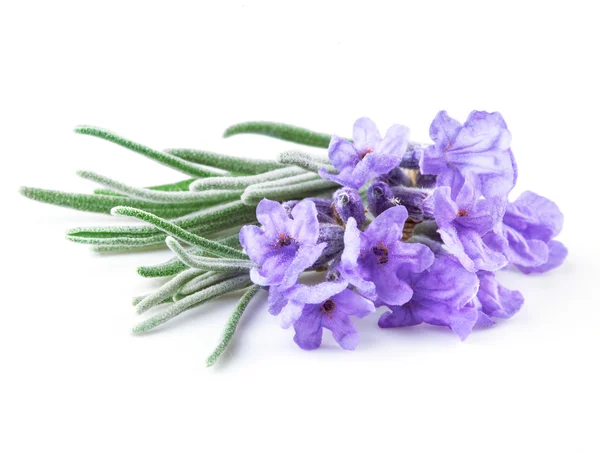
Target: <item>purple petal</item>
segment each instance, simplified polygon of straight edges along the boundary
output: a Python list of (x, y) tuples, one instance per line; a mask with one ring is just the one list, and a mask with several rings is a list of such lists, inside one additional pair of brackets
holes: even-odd
[(313, 265), (318, 259), (327, 245), (325, 242), (314, 246), (301, 246), (296, 253), (296, 254), (285, 270), (280, 284), (285, 287), (290, 287), (296, 283), (301, 273)]
[(429, 306), (418, 305), (416, 309), (420, 318), (425, 322), (429, 324), (441, 326), (446, 326), (452, 329), (459, 337), (463, 341), (469, 336), (478, 319), (478, 310), (474, 307), (465, 307), (456, 309), (444, 304), (437, 304)]
[(260, 268), (252, 268), (250, 271), (250, 276), (253, 283), (263, 286), (277, 285), (281, 283), (284, 277), (285, 272), (292, 260), (294, 255), (282, 253), (276, 253), (278, 254), (273, 254), (267, 257)]
[(547, 198), (538, 195), (530, 191), (527, 191), (522, 194), (516, 200), (508, 205), (503, 221), (507, 225), (522, 233), (527, 239), (536, 239), (547, 242), (559, 234), (562, 229), (564, 217), (556, 204)]
[(357, 149), (363, 151), (369, 149), (373, 151), (378, 143), (381, 139), (378, 129), (373, 121), (366, 116), (355, 121), (353, 129), (353, 134), (354, 144)]
[(396, 206), (385, 211), (375, 218), (373, 222), (368, 227), (365, 232), (371, 243), (383, 242), (385, 244), (397, 241), (402, 238), (402, 230), (405, 222), (408, 216), (407, 209), (403, 206)]
[(287, 291), (288, 298), (306, 304), (320, 304), (344, 290), (349, 283), (341, 279), (336, 281), (328, 282), (323, 282), (316, 285), (296, 285)]
[(543, 264), (548, 260), (549, 252), (547, 244), (543, 241), (535, 239), (529, 240), (525, 238), (522, 234), (510, 227), (504, 226), (503, 232), (506, 239), (505, 247), (503, 251), (509, 262), (518, 266), (531, 267), (535, 267)]
[(406, 126), (398, 125), (392, 125), (387, 131), (384, 139), (379, 144), (376, 149), (376, 154), (392, 156), (398, 160), (398, 164), (391, 168), (395, 168), (399, 164), (407, 148), (409, 139), (410, 131)]
[(445, 227), (453, 222), (456, 218), (459, 208), (456, 202), (453, 201), (451, 197), (451, 188), (446, 186), (440, 186), (442, 187), (437, 187), (433, 195), (434, 201), (434, 212), (436, 221), (440, 227)]
[(477, 273), (480, 283), (479, 290), (476, 297), (481, 305), (481, 309), (487, 316), (498, 318), (509, 318), (515, 314), (521, 307), (524, 301), (522, 294), (518, 291), (508, 289), (498, 283), (493, 273), (481, 271)]
[(279, 290), (277, 287), (274, 286), (269, 288), (268, 297), (268, 310), (271, 315), (279, 315), (288, 302), (287, 298), (284, 291)]
[(294, 341), (299, 347), (305, 350), (310, 350), (318, 348), (320, 346), (322, 339), (322, 324), (321, 326), (322, 315), (319, 311), (319, 307), (308, 305), (303, 308), (301, 316), (298, 319), (294, 324), (294, 328), (295, 332)]
[(319, 225), (317, 211), (315, 203), (310, 200), (303, 200), (295, 206), (292, 210), (293, 223), (290, 232), (292, 238), (302, 245), (316, 245), (319, 235)]
[(260, 227), (253, 225), (246, 225), (241, 228), (239, 235), (240, 244), (253, 262), (259, 266), (263, 264), (265, 260), (274, 250), (273, 242)]
[(532, 267), (528, 267), (517, 265), (516, 267), (526, 274), (533, 273), (543, 273), (562, 265), (568, 253), (568, 250), (560, 241), (553, 240), (548, 243), (549, 254), (546, 262), (538, 266)]
[(494, 251), (485, 244), (481, 236), (476, 231), (467, 229), (459, 232), (459, 237), (465, 253), (473, 262), (475, 270), (480, 270), (495, 271), (500, 269), (507, 265), (508, 262), (505, 256), (501, 253)]
[(421, 272), (430, 267), (434, 261), (434, 255), (430, 248), (425, 245), (416, 243), (407, 243), (399, 241), (389, 246), (389, 252), (388, 263), (392, 264), (395, 268), (401, 267), (403, 269), (415, 273)]
[(443, 149), (452, 144), (462, 127), (461, 123), (449, 116), (446, 111), (442, 110), (436, 116), (430, 125), (429, 134), (431, 139), (435, 142), (443, 145)]
[(329, 159), (336, 169), (340, 171), (348, 167), (354, 167), (360, 159), (360, 151), (356, 149), (354, 145), (348, 141), (333, 135), (328, 148), (328, 155)]
[(278, 202), (266, 199), (262, 199), (257, 206), (256, 215), (258, 221), (263, 225), (265, 233), (269, 236), (273, 237), (281, 233), (289, 233), (292, 226), (292, 221), (288, 216), (283, 206)]
[(421, 305), (432, 306), (438, 304), (444, 304), (457, 309), (464, 306), (477, 294), (479, 286), (479, 280), (476, 274), (468, 271), (454, 258), (448, 255), (442, 255), (437, 257), (431, 267), (419, 274), (415, 275), (413, 285), (414, 293), (413, 300)]
[(336, 312), (334, 309), (332, 316), (322, 315), (322, 325), (331, 331), (335, 340), (343, 349), (350, 350), (354, 350), (358, 344), (359, 340), (359, 336), (357, 331), (353, 324), (350, 320), (349, 316), (341, 312)]
[(353, 168), (348, 167), (341, 171), (340, 174), (331, 174), (327, 172), (324, 168), (321, 168), (318, 173), (321, 178), (334, 182), (343, 186), (351, 187), (357, 189), (361, 187), (364, 183), (364, 181), (355, 180), (353, 174)]
[(460, 123), (447, 115), (446, 111), (440, 111), (433, 120), (429, 130), (431, 139), (436, 143), (428, 147), (424, 151), (421, 160), (420, 165), (422, 173), (438, 175), (446, 171), (448, 167), (445, 154), (452, 144), (461, 127)]
[(286, 329), (293, 325), (301, 316), (304, 310), (305, 304), (301, 302), (292, 300), (288, 300), (288, 302), (281, 311), (280, 316), (280, 324), (282, 328)]
[(375, 307), (372, 302), (358, 295), (352, 291), (346, 289), (333, 298), (336, 304), (336, 311), (338, 309), (347, 315), (354, 316), (358, 318), (362, 318), (375, 311)]
[(375, 284), (377, 294), (377, 298), (375, 300), (377, 306), (384, 305), (382, 304), (393, 306), (402, 305), (410, 301), (413, 295), (413, 290), (409, 284), (404, 280), (399, 278), (392, 268), (388, 271), (389, 268), (384, 268), (373, 275), (372, 280)]
[(417, 325), (423, 322), (415, 309), (415, 304), (409, 302), (401, 306), (397, 306), (389, 307), (392, 312), (386, 312), (382, 314), (378, 321), (379, 327), (383, 328), (404, 327)]

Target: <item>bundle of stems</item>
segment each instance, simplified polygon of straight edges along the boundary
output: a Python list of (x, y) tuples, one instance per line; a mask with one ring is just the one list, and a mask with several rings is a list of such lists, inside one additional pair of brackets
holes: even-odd
[[(172, 277), (169, 281), (152, 293), (134, 298), (133, 302), (139, 314), (151, 309), (159, 311), (133, 328), (134, 333), (146, 332), (191, 309), (230, 293), (244, 291), (224, 330), (223, 338), (206, 362), (208, 366), (213, 365), (229, 344), (245, 309), (259, 292), (260, 287), (251, 283), (249, 273), (252, 263), (241, 249), (237, 233), (242, 226), (256, 222), (255, 207), (262, 198), (283, 201), (314, 197), (329, 198), (339, 185), (320, 178), (317, 173), (320, 168), (335, 172), (325, 152), (283, 151), (276, 160), (268, 160), (234, 157), (196, 149), (176, 149), (156, 150), (96, 127), (82, 126), (75, 129), (77, 133), (97, 137), (121, 146), (183, 173), (188, 179), (150, 187), (136, 187), (90, 171), (79, 171), (77, 175), (102, 185), (91, 194), (69, 193), (31, 187), (21, 187), (21, 194), (33, 200), (83, 211), (102, 213), (139, 219), (142, 223), (136, 226), (81, 227), (69, 230), (66, 236), (70, 241), (91, 245), (95, 252), (133, 252), (144, 249), (168, 246), (175, 255), (171, 260), (151, 266), (138, 267), (138, 273), (144, 277)], [(225, 131), (225, 137), (241, 134), (259, 134), (298, 144), (321, 148), (328, 148), (332, 136), (285, 124), (262, 122), (248, 122), (234, 125)], [(409, 156), (404, 166), (411, 167)]]

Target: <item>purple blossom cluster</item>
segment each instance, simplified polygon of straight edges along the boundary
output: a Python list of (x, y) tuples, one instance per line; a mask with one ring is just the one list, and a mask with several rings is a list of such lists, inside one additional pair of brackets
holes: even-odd
[[(331, 199), (307, 199), (282, 203), (263, 199), (257, 207), (257, 219), (261, 226), (244, 226), (240, 233), (240, 242), (256, 266), (251, 272), (252, 281), (269, 289), (269, 312), (280, 317), (281, 326), (295, 329), (294, 341), (304, 350), (320, 347), (324, 328), (328, 329), (342, 349), (355, 349), (360, 338), (351, 318), (361, 318), (384, 306), (378, 325), (383, 328), (412, 326), (423, 323), (448, 327), (464, 340), (475, 327), (490, 327), (500, 318), (509, 318), (521, 308), (524, 299), (519, 291), (507, 289), (496, 280), (495, 272), (511, 265), (525, 273), (546, 272), (562, 264), (567, 254), (566, 246), (554, 239), (562, 229), (563, 215), (552, 201), (528, 190), (511, 203), (508, 197), (516, 182), (517, 168), (510, 146), (511, 135), (501, 114), (474, 110), (463, 125), (442, 110), (430, 125), (431, 146), (422, 146), (409, 142), (409, 131), (405, 126), (393, 125), (382, 138), (374, 123), (368, 118), (361, 118), (354, 123), (353, 142), (333, 136), (327, 153), (337, 173), (320, 170), (320, 176), (341, 185)], [(301, 273), (310, 270), (321, 271), (321, 281), (311, 284), (300, 281)]]

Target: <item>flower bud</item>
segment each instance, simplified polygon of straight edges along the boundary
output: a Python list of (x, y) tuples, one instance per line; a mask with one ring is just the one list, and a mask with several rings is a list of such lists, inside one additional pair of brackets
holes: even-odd
[(313, 267), (319, 267), (324, 265), (336, 258), (341, 254), (344, 248), (344, 229), (338, 225), (327, 223), (321, 223), (319, 229), (319, 237), (317, 243), (328, 243), (318, 260), (314, 263)]
[(433, 202), (429, 192), (425, 190), (400, 186), (391, 187), (381, 180), (373, 184), (368, 191), (368, 201), (369, 209), (374, 216), (377, 216), (386, 210), (392, 207), (401, 205), (406, 207), (410, 218), (418, 222), (427, 219), (433, 218)]
[(349, 218), (353, 217), (356, 221), (358, 226), (362, 226), (366, 219), (364, 206), (360, 196), (356, 190), (348, 187), (344, 187), (334, 192), (332, 204), (334, 217), (341, 225), (345, 225)]

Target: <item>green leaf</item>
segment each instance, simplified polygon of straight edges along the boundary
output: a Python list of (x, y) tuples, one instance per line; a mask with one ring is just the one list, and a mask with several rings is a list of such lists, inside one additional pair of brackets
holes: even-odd
[(338, 173), (338, 172), (328, 159), (324, 159), (309, 153), (300, 151), (288, 151), (280, 153), (277, 160), (283, 164), (297, 166), (309, 171), (317, 173), (322, 167), (330, 173)]
[[(176, 256), (166, 262), (151, 266), (142, 266), (137, 269), (138, 274), (144, 277), (150, 278), (155, 277), (165, 277), (174, 275), (188, 268), (185, 264), (180, 261)], [(236, 248), (240, 248), (239, 239), (239, 234), (234, 234), (218, 240), (217, 242)], [(194, 248), (187, 252), (200, 256), (206, 256), (207, 254), (202, 249)]]
[(207, 151), (191, 149), (168, 149), (164, 151), (170, 155), (175, 156), (190, 162), (209, 166), (230, 171), (230, 172), (245, 175), (253, 175), (285, 167), (278, 162), (271, 160), (264, 160), (230, 156)]
[(133, 333), (141, 333), (146, 332), (166, 322), (185, 311), (191, 308), (198, 306), (227, 293), (235, 291), (243, 288), (249, 284), (250, 280), (249, 276), (245, 275), (232, 278), (216, 284), (177, 301), (170, 305), (162, 312), (145, 320), (133, 328)]
[(306, 170), (293, 166), (274, 170), (257, 175), (230, 177), (215, 177), (199, 179), (190, 185), (189, 189), (192, 191), (199, 191), (211, 189), (244, 189), (251, 185), (271, 181), (275, 181), (292, 176), (306, 174)]
[(303, 198), (323, 193), (325, 190), (330, 189), (339, 188), (338, 184), (330, 181), (319, 179), (281, 186), (261, 187), (249, 186), (242, 195), (242, 201), (249, 205), (256, 205), (264, 198), (272, 200), (283, 201)]
[(148, 309), (158, 304), (164, 300), (172, 296), (186, 283), (204, 273), (204, 271), (197, 269), (189, 269), (184, 271), (163, 285), (155, 291), (147, 295), (142, 299), (134, 303), (137, 312), (142, 313)]
[(282, 140), (304, 145), (322, 148), (328, 148), (331, 139), (331, 135), (323, 133), (314, 132), (307, 129), (281, 123), (265, 122), (247, 122), (237, 124), (230, 127), (224, 132), (224, 137), (229, 137), (240, 134), (255, 134), (268, 136)]
[(243, 252), (207, 239), (187, 231), (173, 223), (160, 218), (150, 213), (138, 209), (127, 207), (116, 207), (111, 210), (112, 215), (136, 218), (151, 224), (155, 226), (166, 233), (191, 245), (197, 246), (215, 255), (228, 258), (241, 259), (246, 259), (247, 255)]
[(214, 351), (208, 358), (206, 362), (207, 367), (213, 366), (224, 351), (225, 351), (230, 343), (239, 323), (239, 322), (249, 303), (259, 291), (261, 289), (259, 285), (252, 285), (244, 294), (239, 301), (233, 313), (227, 323), (223, 333), (221, 341)]
[(241, 190), (207, 190), (199, 192), (179, 191), (159, 191), (145, 188), (133, 187), (107, 177), (88, 171), (78, 171), (77, 174), (82, 178), (96, 182), (108, 188), (130, 196), (130, 197), (163, 204), (174, 203), (199, 203), (197, 204), (220, 203), (237, 199), (241, 194)]
[(251, 260), (245, 259), (213, 258), (201, 257), (196, 257), (189, 253), (172, 237), (166, 237), (166, 243), (169, 248), (177, 257), (179, 259), (189, 267), (199, 269), (206, 271), (227, 272), (248, 272), (251, 268), (255, 267)]
[(120, 196), (119, 197), (103, 195), (70, 193), (30, 187), (21, 187), (20, 193), (27, 198), (49, 204), (66, 207), (82, 211), (102, 213), (109, 213), (113, 207), (125, 205), (146, 210), (162, 217), (169, 218), (180, 217), (192, 213), (209, 204), (205, 202), (199, 203), (164, 204), (140, 200), (136, 200)]
[(109, 131), (99, 128), (91, 126), (80, 126), (75, 129), (75, 133), (97, 137), (119, 145), (140, 154), (164, 165), (190, 175), (199, 177), (208, 176), (216, 176), (222, 174), (221, 172), (191, 163), (185, 160), (161, 151), (154, 150), (148, 147), (119, 136)]

